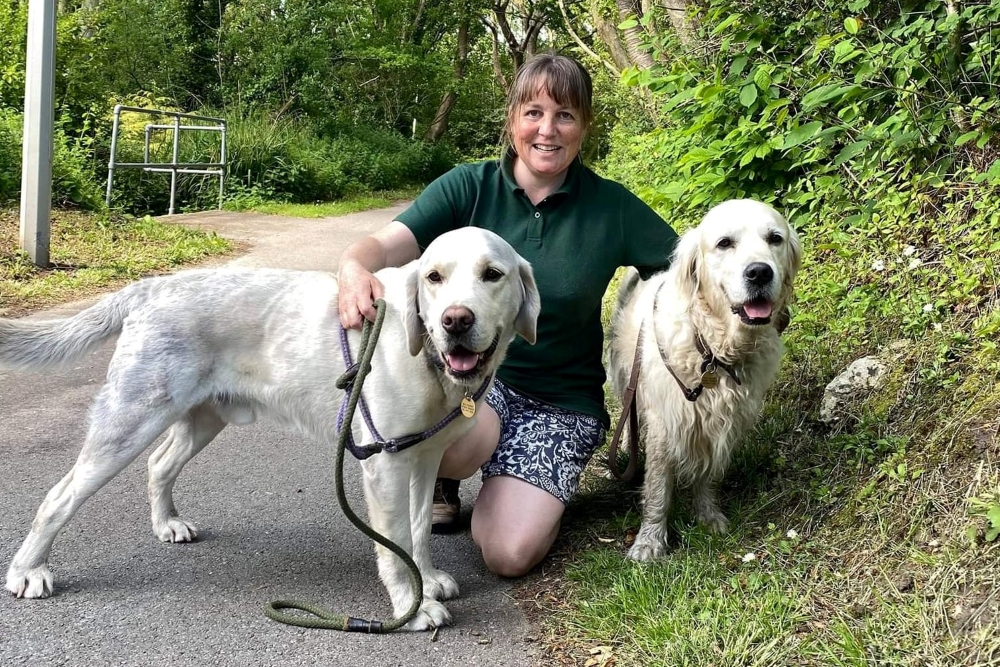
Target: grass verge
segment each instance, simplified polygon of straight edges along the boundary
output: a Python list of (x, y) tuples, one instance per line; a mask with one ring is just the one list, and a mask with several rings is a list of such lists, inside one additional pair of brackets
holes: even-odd
[(304, 218), (315, 218), (339, 216), (366, 210), (387, 207), (399, 202), (415, 198), (421, 188), (410, 188), (359, 194), (338, 201), (307, 204), (301, 204), (248, 200), (239, 200), (226, 204), (227, 209)]
[(223, 254), (233, 250), (230, 242), (213, 234), (162, 223), (150, 217), (136, 218), (112, 214), (97, 214), (78, 211), (56, 210), (52, 212), (50, 236), (50, 267), (43, 269), (34, 265), (20, 248), (19, 231), (19, 212), (15, 209), (0, 209), (0, 316), (11, 316), (62, 302), (86, 297), (147, 275), (163, 272), (215, 255)]

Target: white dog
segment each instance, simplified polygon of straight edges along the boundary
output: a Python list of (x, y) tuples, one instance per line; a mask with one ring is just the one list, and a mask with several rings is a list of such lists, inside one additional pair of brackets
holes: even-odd
[(781, 215), (767, 205), (751, 200), (730, 200), (711, 209), (700, 225), (684, 234), (677, 245), (670, 270), (642, 282), (633, 269), (621, 283), (608, 352), (612, 383), (619, 398), (623, 398), (641, 333), (641, 352), (636, 407), (645, 438), (646, 466), (641, 527), (627, 556), (637, 561), (663, 557), (667, 547), (667, 518), (676, 481), (692, 485), (696, 517), (713, 532), (726, 532), (729, 522), (719, 508), (716, 488), (729, 463), (731, 453), (757, 419), (765, 394), (777, 375), (783, 347), (774, 321), (791, 300), (793, 279), (800, 266), (800, 245), (796, 234)]
[[(44, 499), (28, 535), (7, 571), (6, 588), (19, 597), (44, 598), (54, 591), (47, 560), (55, 536), (85, 500), (128, 465), (165, 430), (168, 435), (148, 460), (152, 528), (162, 542), (187, 542), (196, 538), (195, 527), (177, 515), (171, 492), (180, 470), (228, 424), (246, 424), (268, 416), (328, 446), (336, 441), (342, 393), (334, 384), (344, 371), (335, 278), (325, 273), (273, 270), (226, 269), (193, 271), (139, 281), (69, 319), (52, 321), (0, 320), (0, 367), (33, 369), (78, 358), (102, 340), (121, 332), (104, 384), (92, 406), (89, 430), (77, 463)], [(466, 399), (480, 404), (515, 333), (534, 343), (540, 302), (530, 265), (496, 234), (471, 227), (441, 235), (414, 263), (377, 272), (385, 287), (387, 313), (363, 393), (376, 429), (390, 440), (433, 429)], [(425, 581), (419, 613), (405, 628), (419, 631), (449, 623), (452, 617), (441, 601), (459, 594), (453, 577), (431, 566), (429, 543), (433, 486), (443, 450), (472, 427), (475, 419), (459, 416), (418, 445), (396, 453), (378, 453), (362, 462), (365, 494), (373, 527), (412, 555)], [(378, 546), (378, 567), (398, 618), (410, 607), (413, 597), (408, 571), (399, 558)], [(356, 442), (363, 447), (375, 440), (358, 414), (351, 427)], [(359, 331), (346, 334), (353, 358), (358, 359)]]

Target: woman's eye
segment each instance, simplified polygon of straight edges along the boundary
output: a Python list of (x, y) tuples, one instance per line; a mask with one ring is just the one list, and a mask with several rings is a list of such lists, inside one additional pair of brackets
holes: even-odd
[(503, 276), (503, 272), (493, 267), (488, 267), (484, 272), (482, 277), (485, 282), (496, 282), (500, 280)]
[(717, 248), (722, 249), (727, 249), (733, 247), (733, 242), (731, 238), (727, 237), (722, 237), (717, 243)]
[(432, 271), (427, 274), (426, 278), (428, 282), (437, 284), (438, 283), (442, 283), (443, 279), (440, 273), (436, 271)]
[(575, 119), (574, 115), (569, 112), (560, 112), (559, 117), (561, 120), (570, 121), (574, 121)]

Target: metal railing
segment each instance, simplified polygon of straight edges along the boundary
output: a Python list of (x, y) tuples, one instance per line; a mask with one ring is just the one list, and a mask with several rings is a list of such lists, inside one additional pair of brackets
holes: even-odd
[[(168, 214), (174, 215), (177, 179), (177, 174), (194, 174), (217, 175), (219, 179), (219, 208), (222, 208), (225, 179), (226, 161), (226, 121), (222, 119), (185, 113), (123, 106), (119, 104), (115, 106), (106, 198), (106, 204), (110, 207), (114, 173), (116, 169), (130, 168), (141, 169), (148, 172), (162, 172), (171, 174), (170, 199)], [(145, 127), (143, 163), (116, 162), (120, 116), (123, 111), (142, 113), (153, 116), (166, 116), (173, 117), (173, 123), (169, 124), (148, 123)], [(206, 131), (219, 132), (221, 140), (220, 163), (179, 163), (180, 135), (182, 131)], [(173, 146), (171, 162), (150, 162), (150, 141), (152, 134), (157, 131), (173, 131)], [(195, 125), (181, 125), (181, 119), (193, 120), (205, 124)]]

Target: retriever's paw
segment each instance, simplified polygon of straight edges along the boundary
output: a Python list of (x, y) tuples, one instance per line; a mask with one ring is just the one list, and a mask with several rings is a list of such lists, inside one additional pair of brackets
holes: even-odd
[(730, 523), (726, 516), (720, 511), (716, 509), (708, 509), (698, 513), (698, 520), (705, 528), (709, 533), (722, 535), (728, 533), (729, 529)]
[(422, 603), (415, 617), (408, 622), (402, 629), (408, 631), (423, 631), (432, 630), (439, 627), (450, 625), (452, 621), (451, 615), (447, 608), (441, 603), (435, 600), (425, 598)]
[(7, 572), (6, 589), (19, 598), (46, 598), (53, 594), (53, 577), (47, 565), (42, 565), (26, 571), (16, 569), (12, 566)]
[(425, 598), (429, 598), (440, 601), (449, 600), (455, 598), (459, 595), (459, 586), (453, 577), (445, 571), (434, 569), (426, 573), (422, 572), (421, 574), (423, 581), (423, 594)]
[(197, 537), (198, 532), (194, 525), (178, 517), (171, 517), (167, 521), (160, 523), (154, 523), (153, 529), (158, 539), (164, 542), (175, 543), (190, 542), (194, 541)]
[(667, 555), (668, 547), (665, 540), (657, 540), (653, 539), (641, 540), (637, 539), (627, 554), (628, 559), (636, 561), (651, 561), (663, 558)]

